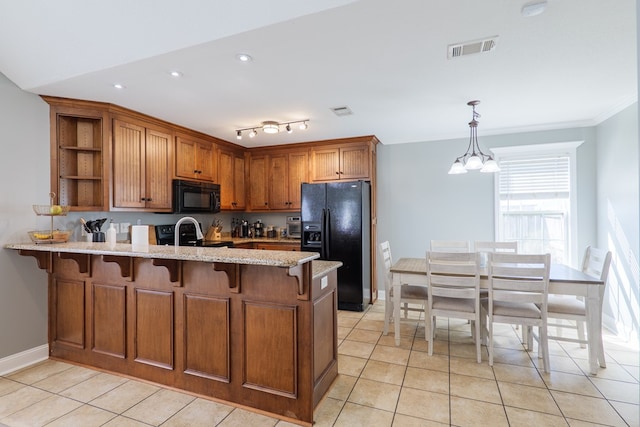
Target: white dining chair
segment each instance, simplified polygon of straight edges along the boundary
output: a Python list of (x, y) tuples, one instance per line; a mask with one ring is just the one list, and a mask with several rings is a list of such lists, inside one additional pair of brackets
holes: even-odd
[[(385, 270), (385, 313), (383, 334), (387, 336), (390, 321), (399, 322), (400, 319), (394, 319), (394, 306), (393, 289), (390, 270), (393, 263), (389, 241), (383, 241), (379, 246)], [(408, 318), (408, 311), (425, 313), (425, 308), (427, 297), (427, 289), (423, 286), (404, 284), (401, 287), (401, 293), (399, 310), (403, 310), (405, 319)]]
[[(591, 332), (588, 327), (588, 311), (587, 306), (583, 298), (574, 296), (549, 294), (548, 303), (549, 327), (555, 327), (556, 335), (548, 337), (554, 340), (579, 343), (581, 347), (585, 348), (589, 341), (585, 336), (585, 325), (587, 325), (587, 337), (590, 337)], [(598, 278), (606, 284), (600, 288), (600, 311), (602, 311), (602, 302), (606, 286), (612, 255), (610, 251), (587, 246), (582, 263), (582, 271), (590, 276)], [(599, 345), (598, 356), (601, 361), (599, 366), (606, 367), (602, 341), (602, 336), (596, 337)], [(563, 336), (562, 328), (570, 328), (576, 330), (577, 338)]]
[(471, 252), (470, 241), (458, 240), (430, 240), (430, 251), (435, 252)]
[[(485, 268), (488, 257), (488, 253), (502, 252), (509, 253), (518, 253), (518, 243), (515, 241), (474, 241), (474, 247), (475, 251), (480, 253), (480, 258), (481, 268)], [(526, 331), (524, 328), (523, 330), (521, 342), (523, 343), (527, 342)], [(487, 297), (489, 292), (485, 289), (481, 289), (480, 293), (481, 297)], [(519, 325), (516, 325), (516, 330), (519, 329)]]
[(479, 254), (467, 252), (440, 252), (426, 251), (428, 293), (427, 308), (425, 319), (425, 331), (433, 331), (429, 334), (425, 333), (425, 337), (429, 342), (429, 355), (433, 354), (435, 334), (435, 317), (449, 317), (465, 319), (470, 321), (472, 333), (476, 347), (477, 362), (481, 364), (481, 312), (479, 292), (480, 278)]
[[(503, 253), (489, 253), (488, 260), (488, 272), (489, 288), (488, 299), (481, 300), (488, 316), (488, 334), (489, 364), (493, 366), (493, 323), (519, 324), (527, 328), (528, 334), (538, 341), (538, 351), (543, 360), (544, 371), (548, 373), (550, 368), (547, 327), (547, 307), (550, 265), (550, 254), (539, 255)], [(532, 327), (537, 327), (537, 334), (533, 333)]]

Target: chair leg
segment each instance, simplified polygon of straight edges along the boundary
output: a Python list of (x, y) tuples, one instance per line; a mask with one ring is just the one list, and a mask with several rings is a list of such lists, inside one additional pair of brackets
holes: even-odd
[(548, 340), (547, 327), (542, 325), (539, 329), (539, 348), (543, 348), (543, 353), (544, 373), (550, 373), (550, 360), (549, 353)]
[[(393, 315), (392, 302), (388, 300), (385, 300), (385, 314), (383, 331), (383, 335), (388, 335), (389, 323), (390, 317)], [(390, 300), (390, 296), (386, 295), (385, 294), (385, 298), (389, 298)]]
[[(429, 341), (429, 353), (428, 351), (429, 357), (433, 355), (434, 342), (434, 338), (432, 335)], [(429, 319), (430, 327), (429, 326), (430, 331), (434, 329), (434, 317), (429, 315)], [(427, 331), (425, 331), (425, 337), (427, 337)]]
[(578, 339), (584, 342), (579, 343), (581, 348), (586, 348), (585, 339), (585, 331), (584, 322), (579, 320), (576, 320), (577, 331)]
[(475, 334), (475, 339), (477, 358), (477, 363), (481, 363), (481, 340), (482, 342), (481, 333), (481, 322), (479, 318), (477, 321), (473, 321)]
[(493, 366), (494, 349), (493, 334), (493, 323), (490, 323), (489, 327), (488, 346), (489, 344), (488, 350), (489, 348), (489, 366)]

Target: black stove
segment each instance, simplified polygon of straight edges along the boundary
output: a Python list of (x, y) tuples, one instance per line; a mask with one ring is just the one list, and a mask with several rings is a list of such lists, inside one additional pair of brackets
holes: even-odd
[[(195, 225), (192, 223), (186, 222), (180, 225), (179, 236), (179, 246), (225, 247), (233, 247), (233, 241), (217, 241), (197, 240)], [(168, 245), (173, 246), (175, 238), (175, 224), (171, 224), (167, 225), (155, 225), (156, 240), (158, 245)]]

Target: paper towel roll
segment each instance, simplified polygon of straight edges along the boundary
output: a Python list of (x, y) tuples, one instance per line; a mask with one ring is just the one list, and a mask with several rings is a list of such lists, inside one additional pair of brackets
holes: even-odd
[(149, 246), (149, 229), (148, 225), (133, 225), (131, 233), (131, 243), (134, 248), (139, 247), (143, 248)]

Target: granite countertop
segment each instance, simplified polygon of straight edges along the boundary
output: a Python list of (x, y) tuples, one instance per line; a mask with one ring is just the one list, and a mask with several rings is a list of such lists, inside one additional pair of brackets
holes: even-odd
[(150, 245), (139, 247), (124, 243), (118, 243), (111, 247), (108, 243), (86, 242), (68, 242), (70, 243), (47, 244), (20, 243), (6, 244), (4, 248), (18, 250), (30, 250), (47, 252), (85, 253), (89, 254), (125, 256), (145, 258), (170, 259), (206, 262), (216, 262), (284, 267), (292, 267), (319, 258), (319, 254), (314, 252), (286, 251), (270, 251), (247, 249), (228, 248), (224, 247), (220, 248), (180, 246), (178, 247), (172, 246)]
[(312, 278), (316, 278), (324, 276), (333, 270), (338, 268), (344, 264), (339, 261), (313, 260), (312, 263)]

